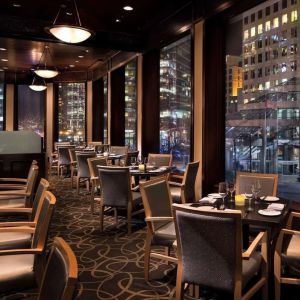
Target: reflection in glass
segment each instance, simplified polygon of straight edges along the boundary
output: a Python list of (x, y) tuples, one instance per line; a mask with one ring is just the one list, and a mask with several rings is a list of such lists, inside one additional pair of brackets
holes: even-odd
[(85, 83), (59, 83), (58, 88), (58, 141), (68, 141), (76, 143), (80, 143), (85, 142), (85, 128), (86, 94)]
[(160, 153), (173, 153), (173, 163), (179, 168), (184, 168), (190, 159), (191, 119), (191, 109), (192, 105), (191, 88), (191, 37), (189, 35), (162, 49), (160, 55)]
[(0, 84), (0, 131), (4, 130), (4, 84)]
[(108, 117), (107, 119), (108, 113), (108, 79), (107, 75), (103, 77), (104, 95), (103, 115), (103, 143), (106, 144), (108, 143)]
[[(279, 173), (279, 194), (292, 199), (296, 197), (296, 188), (299, 184), (300, 178), (300, 157), (299, 153), (300, 147), (300, 89), (299, 58), (297, 54), (297, 46), (300, 40), (293, 33), (293, 24), (289, 18), (285, 18), (285, 14), (290, 15), (295, 6), (288, 2), (287, 8), (283, 10), (280, 4), (276, 15), (271, 9), (268, 19), (285, 20), (284, 25), (281, 21), (271, 26), (267, 20), (265, 29), (261, 29), (261, 19), (246, 25), (242, 20), (254, 13), (256, 14), (276, 1), (267, 1), (231, 19), (227, 28), (226, 65), (226, 180), (233, 180), (236, 171), (271, 173)], [(256, 34), (246, 37), (244, 33), (253, 27), (258, 27)], [(299, 0), (297, 6), (299, 10)]]
[(31, 131), (35, 132), (42, 137), (44, 137), (45, 117), (45, 105), (46, 91), (38, 92), (38, 93), (32, 90), (26, 85), (18, 85), (18, 130)]
[(137, 104), (136, 81), (136, 60), (134, 60), (125, 65), (125, 145), (129, 146), (130, 149), (136, 149), (137, 143), (137, 135), (136, 131), (137, 125)]

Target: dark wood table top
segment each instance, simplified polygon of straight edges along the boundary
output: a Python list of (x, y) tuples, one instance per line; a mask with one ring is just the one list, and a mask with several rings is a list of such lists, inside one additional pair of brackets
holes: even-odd
[(147, 166), (145, 170), (140, 170), (138, 166), (132, 166), (134, 167), (129, 167), (130, 169), (130, 174), (133, 176), (157, 176), (169, 173), (173, 169), (170, 167), (160, 167), (160, 168), (152, 166), (151, 167)]

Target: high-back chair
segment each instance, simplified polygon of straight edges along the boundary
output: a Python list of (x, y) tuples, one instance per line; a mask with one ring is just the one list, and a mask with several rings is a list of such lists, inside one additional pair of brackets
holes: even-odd
[(126, 166), (131, 166), (132, 161), (133, 162), (136, 162), (139, 154), (139, 153), (138, 149), (137, 151), (131, 151), (127, 153), (126, 164)]
[(149, 153), (148, 156), (148, 164), (150, 165), (154, 165), (157, 167), (168, 166), (172, 166), (172, 155), (170, 154), (159, 154)]
[(56, 201), (55, 197), (49, 192), (45, 192), (43, 197), (40, 200), (35, 210), (34, 216), (32, 216), (32, 220), (23, 222), (22, 221), (12, 222), (4, 222), (0, 223), (0, 249), (3, 250), (3, 249), (30, 248), (30, 246), (34, 248), (39, 245), (43, 247), (46, 243), (47, 236), (50, 223)]
[(34, 192), (35, 183), (38, 176), (39, 167), (37, 165), (33, 165), (30, 169), (27, 179), (27, 181), (24, 189), (1, 190), (0, 193), (0, 208), (3, 207), (27, 207), (32, 205), (32, 200)]
[[(142, 201), (141, 198), (140, 193), (134, 192), (131, 191), (131, 185), (129, 168), (125, 167), (108, 167), (103, 166), (98, 169), (101, 189), (100, 212), (100, 230), (103, 231), (103, 220), (104, 206), (109, 207), (117, 209), (123, 209), (127, 210), (128, 235), (131, 233), (131, 220), (133, 216), (144, 211), (143, 207), (141, 205)], [(117, 216), (115, 216), (116, 222), (117, 220)]]
[[(200, 210), (197, 208), (177, 204), (173, 204), (173, 211), (176, 231), (178, 264), (176, 286), (176, 300), (183, 299), (184, 291), (183, 287), (185, 283), (198, 285), (201, 287), (206, 287), (221, 291), (226, 292), (235, 300), (248, 299), (263, 287), (263, 299), (268, 300), (268, 289), (267, 285), (268, 279), (267, 244), (267, 232), (261, 232), (246, 251), (242, 254), (242, 232), (241, 211), (235, 210)], [(249, 286), (250, 282), (258, 273), (260, 275), (253, 285)], [(261, 251), (255, 251), (258, 247), (261, 242)], [(245, 291), (246, 285), (248, 289)]]
[(74, 148), (75, 148), (75, 145), (68, 145), (64, 146), (58, 146), (58, 159), (57, 172), (59, 177), (62, 173), (64, 167), (68, 168), (67, 169), (67, 171), (70, 167), (71, 160), (70, 159), (69, 149)]
[(100, 141), (93, 141), (88, 143), (88, 147), (94, 148), (94, 151), (97, 152), (100, 150), (101, 150), (102, 144), (102, 142)]
[[(165, 178), (157, 178), (140, 184), (140, 189), (144, 206), (147, 226), (147, 232), (145, 244), (145, 250), (144, 267), (145, 279), (149, 280), (149, 268), (150, 258), (153, 257), (172, 262), (178, 262), (175, 257), (170, 256), (170, 250), (176, 238), (174, 225), (171, 208), (172, 201), (170, 195), (169, 186)], [(162, 246), (166, 248), (166, 254), (159, 253), (151, 249), (152, 246)]]
[(277, 240), (275, 252), (274, 257), (274, 266), (275, 288), (275, 300), (281, 300), (281, 284), (293, 284), (300, 285), (300, 234), (299, 227), (294, 227), (295, 220), (300, 220), (300, 212), (291, 212), (285, 229), (282, 229)]
[[(198, 171), (199, 167), (199, 161), (195, 161), (197, 162), (192, 162), (188, 164), (181, 183), (170, 181), (169, 180), (171, 194), (173, 202), (176, 203), (190, 203), (195, 202), (195, 184)], [(173, 175), (175, 178), (177, 177)]]
[(61, 146), (68, 146), (72, 144), (69, 142), (54, 142), (54, 150), (51, 154), (49, 158), (49, 172), (51, 172), (52, 168), (56, 168), (57, 170), (58, 160), (58, 147)]
[[(8, 251), (4, 250), (0, 251), (0, 262), (1, 266), (0, 273), (1, 280), (0, 285), (0, 292), (7, 292), (11, 290), (23, 291), (29, 288), (35, 287), (37, 282), (41, 282), (37, 299), (40, 300), (69, 300), (73, 299), (74, 291), (78, 276), (78, 270), (77, 261), (73, 251), (67, 243), (61, 238), (55, 237), (47, 262), (46, 267), (44, 268), (41, 257), (42, 252), (39, 248), (25, 249), (28, 251), (17, 249)], [(39, 279), (42, 271), (42, 280)]]
[(253, 173), (241, 172), (237, 172), (236, 175), (236, 194), (249, 193), (251, 190), (250, 186), (251, 187), (255, 182), (255, 181), (259, 180), (261, 184), (261, 188), (260, 195), (265, 196), (276, 196), (277, 192), (278, 180), (278, 174)]
[(71, 188), (73, 188), (73, 179), (75, 174), (77, 174), (77, 164), (76, 149), (74, 148), (69, 148), (68, 151), (69, 151), (70, 161), (71, 180)]
[(91, 209), (92, 215), (94, 212), (94, 202), (98, 199), (99, 201), (99, 197), (98, 194), (100, 191), (100, 182), (98, 174), (98, 167), (96, 166), (107, 166), (107, 158), (105, 157), (96, 157), (94, 158), (88, 158), (87, 161), (89, 169), (90, 174), (91, 186), (91, 199), (90, 201), (91, 205)]
[(128, 146), (110, 146), (110, 150), (109, 148), (111, 154), (124, 155), (124, 157), (119, 160), (119, 165), (125, 166), (125, 165), (127, 161), (128, 150)]
[(96, 153), (94, 152), (76, 152), (77, 164), (77, 171), (76, 184), (77, 194), (79, 194), (80, 179), (86, 181), (86, 186), (88, 191), (89, 191), (90, 173), (88, 165), (87, 159), (96, 157)]

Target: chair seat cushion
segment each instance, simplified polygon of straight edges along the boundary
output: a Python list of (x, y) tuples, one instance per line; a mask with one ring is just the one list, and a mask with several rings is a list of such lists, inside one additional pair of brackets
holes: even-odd
[(262, 257), (260, 252), (254, 252), (250, 258), (248, 260), (244, 259), (243, 258), (242, 265), (242, 271), (243, 287), (245, 287), (254, 276), (259, 272), (261, 264)]
[(288, 238), (287, 238), (283, 249), (282, 256), (282, 267), (283, 275), (288, 277), (288, 276), (300, 278), (300, 236), (298, 235), (293, 235)]
[(14, 232), (3, 232), (1, 233), (0, 234), (0, 250), (17, 249), (25, 248), (30, 248), (32, 235), (30, 233)]
[(155, 230), (155, 231), (154, 235), (152, 239), (152, 243), (153, 245), (172, 246), (173, 243), (176, 239), (176, 234), (175, 229), (174, 222), (169, 222)]
[(0, 292), (4, 292), (17, 289), (21, 290), (35, 286), (35, 279), (33, 270), (34, 264), (34, 255), (30, 254), (25, 254), (23, 255), (8, 255), (0, 256)]
[(173, 203), (178, 203), (178, 204), (182, 203), (181, 196), (181, 188), (179, 187), (174, 186), (170, 186), (170, 191)]
[(2, 200), (1, 198), (0, 202), (0, 208), (21, 208), (25, 207), (25, 201), (24, 197), (19, 197), (21, 198), (15, 198)]

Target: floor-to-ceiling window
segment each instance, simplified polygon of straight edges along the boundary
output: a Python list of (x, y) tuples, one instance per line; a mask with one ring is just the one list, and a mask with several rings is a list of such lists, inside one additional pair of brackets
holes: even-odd
[(103, 113), (103, 143), (107, 144), (108, 142), (108, 77), (107, 75), (103, 77), (103, 86), (104, 92), (103, 90), (104, 96)]
[(125, 65), (125, 145), (132, 149), (136, 149), (137, 145), (137, 100), (136, 77), (136, 71), (137, 65), (136, 60), (133, 60)]
[(68, 141), (72, 142), (77, 143), (85, 142), (85, 136), (86, 114), (86, 87), (85, 83), (59, 83), (58, 86), (58, 141)]
[(188, 35), (183, 38), (161, 49), (160, 56), (160, 153), (173, 153), (173, 163), (179, 168), (184, 168), (190, 159), (191, 129), (192, 106), (191, 83), (191, 36)]
[(298, 20), (300, 1), (281, 1), (276, 0), (265, 2), (231, 19), (227, 27), (226, 69), (226, 178), (232, 180), (237, 170), (249, 172), (279, 173), (279, 194), (292, 199), (296, 198), (300, 190), (300, 86), (299, 50), (300, 24)]
[(0, 131), (4, 130), (4, 84), (1, 83), (0, 86)]
[(18, 101), (17, 107), (18, 115), (18, 130), (30, 131), (34, 131), (39, 135), (44, 138), (45, 122), (45, 104), (46, 92), (44, 91), (37, 92), (32, 90), (26, 85), (18, 85), (17, 89)]

